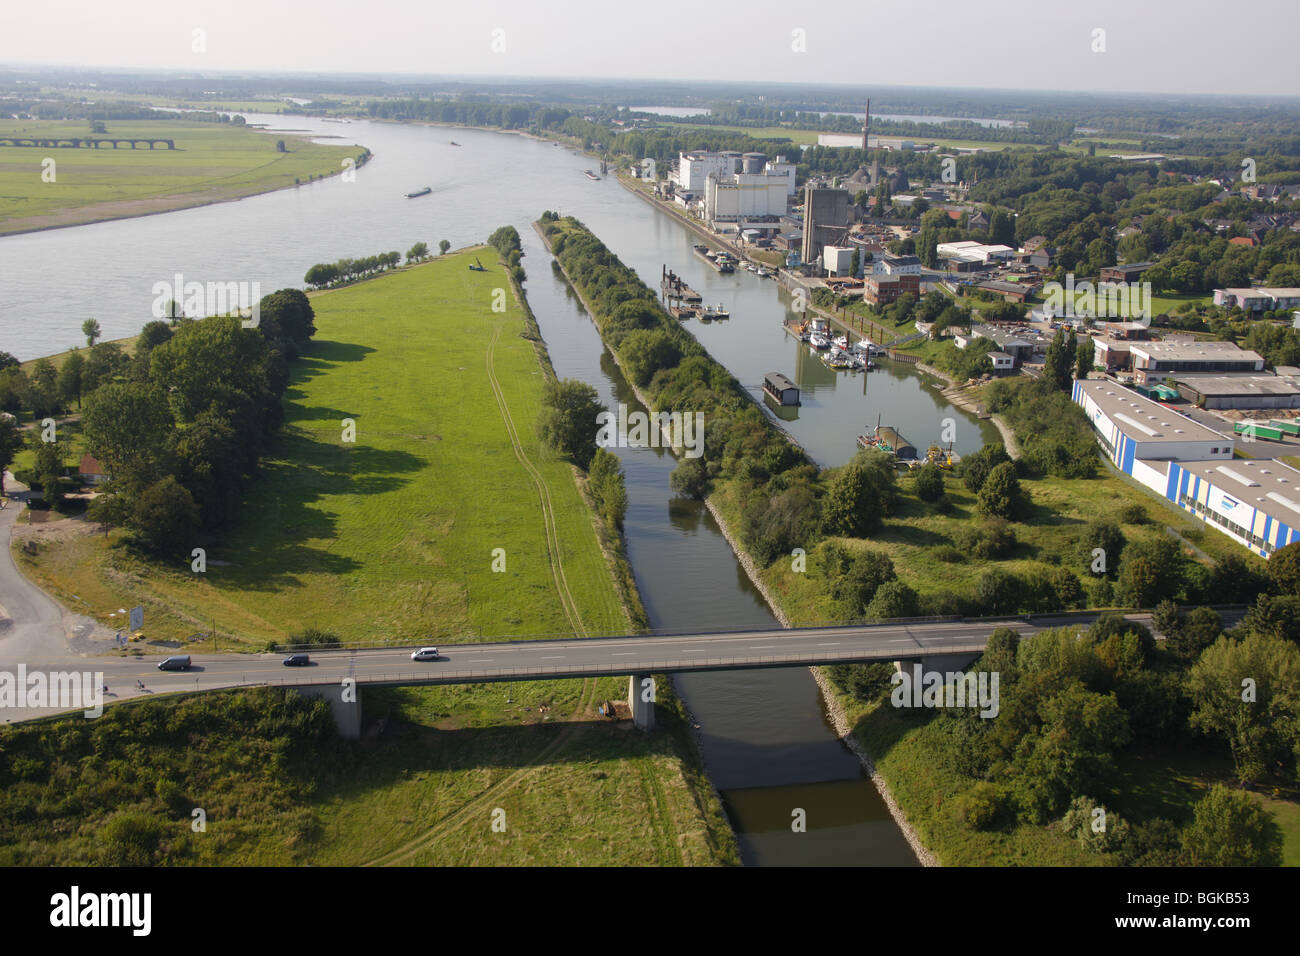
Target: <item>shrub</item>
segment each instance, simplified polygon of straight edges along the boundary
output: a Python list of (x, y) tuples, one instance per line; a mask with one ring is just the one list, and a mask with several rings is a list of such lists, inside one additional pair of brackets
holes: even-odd
[(981, 781), (959, 796), (956, 802), (958, 818), (967, 826), (978, 831), (987, 831), (997, 829), (1009, 822), (1011, 815), (1008, 797), (1003, 789), (988, 781)]
[(978, 495), (976, 509), (982, 515), (1014, 520), (1024, 516), (1029, 506), (1028, 498), (1021, 487), (1012, 462), (1003, 462), (991, 471), (981, 487)]
[(915, 470), (913, 478), (914, 489), (918, 497), (923, 501), (934, 502), (944, 495), (944, 481), (942, 469), (936, 464), (928, 463)]

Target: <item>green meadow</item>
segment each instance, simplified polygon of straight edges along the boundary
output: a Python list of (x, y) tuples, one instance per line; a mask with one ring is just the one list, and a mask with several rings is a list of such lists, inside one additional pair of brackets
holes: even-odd
[[(572, 466), (546, 453), (535, 433), (545, 374), (529, 323), (492, 251), (479, 248), (313, 297), (318, 333), (294, 367), (286, 401), (286, 420), (256, 479), (247, 484), (241, 515), (233, 527), (206, 541), (208, 571), (192, 574), (188, 563), (168, 568), (134, 555), (116, 531), (107, 536), (71, 535), (22, 560), (27, 573), (64, 599), (101, 617), (129, 602), (145, 604), (151, 639), (176, 641), (215, 626), (223, 647), (259, 648), (311, 624), (354, 642), (416, 643), (489, 636), (625, 633), (629, 625), (590, 511), (583, 502)], [(466, 268), (478, 256), (488, 265), (484, 273)]]
[[(320, 145), (302, 137), (227, 124), (165, 120), (107, 121), (107, 133), (91, 133), (89, 123), (74, 121), (20, 120), (0, 119), (0, 136), (127, 138), (174, 139), (176, 149), (137, 147), (59, 148), (0, 145), (0, 235), (148, 214), (238, 198), (337, 174), (346, 158), (357, 159), (365, 150), (359, 145)], [(286, 152), (277, 152), (277, 141), (284, 139)], [(55, 161), (47, 174), (45, 160)]]

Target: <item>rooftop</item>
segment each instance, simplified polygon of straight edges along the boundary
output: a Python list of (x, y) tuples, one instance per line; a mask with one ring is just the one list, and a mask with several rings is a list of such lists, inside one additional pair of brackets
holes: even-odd
[(1300, 392), (1300, 383), (1293, 378), (1279, 375), (1246, 373), (1240, 374), (1206, 375), (1182, 374), (1173, 377), (1174, 382), (1186, 385), (1202, 395), (1215, 396), (1248, 395), (1290, 395)]
[(1221, 465), (1214, 462), (1179, 462), (1180, 467), (1204, 480), (1208, 480), (1227, 495), (1261, 511), (1292, 528), (1300, 527), (1300, 472), (1277, 460), (1257, 459), (1236, 459)]
[(1220, 341), (1203, 341), (1182, 339), (1151, 342), (1136, 342), (1132, 344), (1131, 351), (1136, 354), (1160, 360), (1187, 361), (1201, 360), (1222, 362), (1234, 360), (1262, 362), (1262, 357), (1255, 352), (1240, 349), (1235, 343)]
[(1077, 383), (1100, 409), (1133, 439), (1141, 443), (1164, 442), (1221, 441), (1231, 446), (1234, 441), (1229, 436), (1209, 428), (1160, 404), (1108, 380), (1082, 380)]

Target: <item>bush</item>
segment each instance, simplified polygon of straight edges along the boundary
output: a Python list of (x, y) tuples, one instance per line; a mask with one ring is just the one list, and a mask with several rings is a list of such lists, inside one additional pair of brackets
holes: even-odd
[(985, 560), (1005, 558), (1009, 556), (1017, 544), (1017, 540), (1013, 527), (1003, 518), (990, 518), (978, 524), (960, 530), (957, 535), (956, 545), (959, 550), (978, 559)]
[(864, 615), (869, 619), (878, 620), (913, 617), (918, 614), (919, 601), (918, 596), (914, 590), (900, 581), (892, 580), (880, 586)]
[(937, 560), (947, 563), (960, 563), (966, 560), (966, 554), (951, 545), (942, 545), (932, 549), (930, 553)]
[(880, 550), (868, 549), (857, 554), (847, 568), (832, 578), (830, 588), (832, 596), (839, 602), (843, 616), (850, 618), (860, 617), (865, 609), (873, 600), (881, 586), (898, 578), (890, 556)]
[(1123, 524), (1146, 525), (1149, 521), (1149, 517), (1145, 507), (1141, 504), (1136, 502), (1128, 504), (1121, 508), (1118, 514), (1119, 523)]
[(999, 568), (992, 568), (984, 573), (979, 579), (976, 585), (975, 598), (984, 614), (995, 615), (1014, 613), (1019, 609), (1024, 585), (1019, 578)]
[(311, 626), (291, 635), (289, 641), (293, 645), (309, 645), (318, 647), (323, 649), (332, 648), (336, 649), (342, 647), (342, 642), (338, 635), (315, 626)]
[(942, 469), (936, 464), (928, 463), (915, 470), (913, 478), (914, 489), (918, 497), (923, 501), (934, 502), (944, 495), (944, 479)]
[(967, 826), (978, 831), (987, 831), (997, 829), (1006, 824), (1012, 816), (1008, 797), (1004, 790), (991, 782), (981, 781), (959, 796), (956, 802), (958, 819)]
[(978, 494), (976, 509), (982, 515), (1013, 520), (1020, 518), (1028, 511), (1029, 501), (1021, 487), (1012, 462), (1004, 462), (993, 469), (983, 483)]
[(150, 486), (142, 493), (132, 509), (131, 526), (143, 546), (157, 554), (174, 556), (188, 553), (193, 546), (199, 526), (199, 509), (190, 492), (169, 475)]
[(1011, 461), (1002, 444), (989, 444), (962, 460), (960, 470), (964, 481), (971, 493), (978, 493), (992, 469), (998, 465)]
[(711, 484), (704, 458), (682, 458), (670, 476), (670, 487), (676, 496), (694, 499), (703, 499), (708, 496)]

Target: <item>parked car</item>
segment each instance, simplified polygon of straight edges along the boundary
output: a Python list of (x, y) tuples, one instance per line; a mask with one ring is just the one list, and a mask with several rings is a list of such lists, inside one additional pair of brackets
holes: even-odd
[(437, 647), (423, 647), (411, 654), (411, 660), (420, 661), (436, 660), (439, 656), (439, 652)]
[(162, 671), (179, 670), (189, 670), (192, 664), (190, 655), (176, 655), (167, 658), (158, 664), (157, 668)]
[(282, 662), (284, 666), (309, 666), (310, 662), (309, 654), (300, 653), (298, 654), (293, 654), (285, 658)]

